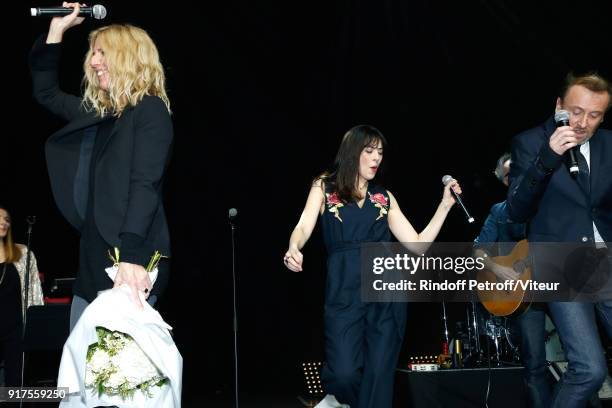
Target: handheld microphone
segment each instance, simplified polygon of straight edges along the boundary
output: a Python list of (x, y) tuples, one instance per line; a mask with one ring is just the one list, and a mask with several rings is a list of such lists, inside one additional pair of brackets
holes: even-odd
[[(31, 8), (31, 17), (43, 17), (50, 16), (48, 17), (64, 16), (72, 13), (73, 8), (57, 7), (42, 7), (38, 8)], [(105, 19), (107, 12), (105, 7), (101, 5), (95, 5), (91, 7), (81, 7), (78, 16), (81, 17), (92, 17), (96, 19)]]
[[(576, 153), (577, 145), (568, 150), (569, 158), (569, 171), (571, 175), (576, 175), (579, 173), (579, 169), (578, 162), (576, 157)], [(570, 123), (569, 118), (569, 112), (565, 110), (560, 110), (555, 113), (554, 118), (557, 127), (565, 126), (569, 126)]]
[[(462, 201), (459, 194), (457, 194), (451, 187), (451, 192), (453, 195), (456, 201), (460, 206), (463, 210), (466, 216), (468, 223), (473, 223), (474, 219), (469, 213)], [(444, 186), (445, 186), (453, 180), (453, 177), (449, 175), (445, 175), (444, 177), (443, 175), (442, 182)]]

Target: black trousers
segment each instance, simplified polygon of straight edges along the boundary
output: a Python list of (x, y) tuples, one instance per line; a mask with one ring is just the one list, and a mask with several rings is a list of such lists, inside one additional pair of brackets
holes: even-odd
[(20, 386), (21, 382), (22, 354), (23, 347), (22, 332), (22, 326), (18, 326), (14, 329), (9, 331), (0, 337), (0, 360), (4, 360), (5, 384), (8, 387), (13, 387)]

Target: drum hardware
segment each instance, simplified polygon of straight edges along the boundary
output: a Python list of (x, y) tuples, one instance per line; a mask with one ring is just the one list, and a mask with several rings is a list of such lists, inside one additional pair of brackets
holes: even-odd
[[(478, 302), (472, 302), (467, 305), (466, 314), (467, 329), (462, 345), (463, 359), (465, 367), (477, 367), (488, 365), (489, 361), (494, 366), (517, 365), (519, 358), (519, 349), (517, 343), (511, 339), (513, 331), (509, 326), (509, 319), (505, 317), (495, 316), (490, 313), (486, 310)], [(464, 326), (462, 321), (460, 326)]]

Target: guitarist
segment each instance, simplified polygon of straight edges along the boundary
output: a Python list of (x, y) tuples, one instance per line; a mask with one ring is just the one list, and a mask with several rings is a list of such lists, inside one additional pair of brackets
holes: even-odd
[[(545, 347), (545, 305), (534, 303), (522, 314), (515, 319), (521, 335), (521, 358), (525, 367), (524, 377), (531, 408), (543, 408), (548, 406), (552, 388), (552, 384), (547, 374), (547, 365)], [(487, 218), (478, 236), (474, 241), (475, 256), (482, 257), (486, 254), (484, 265), (502, 280), (511, 279), (517, 279), (519, 274), (512, 269), (498, 264), (490, 260), (491, 256), (505, 255), (511, 251), (514, 243), (526, 238), (526, 224), (512, 221), (508, 209), (508, 203), (504, 201), (493, 205)], [(511, 160), (511, 155), (505, 152), (498, 160), (493, 174), (507, 187)], [(492, 253), (496, 248), (498, 253)]]
[[(598, 128), (610, 106), (612, 90), (608, 81), (597, 74), (574, 76), (570, 74), (556, 102), (556, 109), (569, 111), (569, 126), (557, 127), (552, 117), (539, 126), (515, 136), (512, 143), (512, 163), (509, 176), (510, 185), (507, 200), (510, 217), (515, 221), (528, 223), (528, 238), (530, 242), (561, 242), (591, 243), (595, 247), (601, 247), (612, 240), (612, 169), (609, 159), (612, 155), (612, 132)], [(600, 388), (607, 375), (606, 359), (597, 328), (597, 316), (608, 335), (612, 337), (612, 300), (597, 303), (579, 302), (549, 302), (548, 306), (568, 359), (568, 369), (556, 386), (551, 402), (551, 407), (583, 407)], [(564, 159), (571, 147), (576, 147), (574, 154), (580, 169), (579, 176), (572, 178)], [(534, 259), (536, 271), (538, 259)]]

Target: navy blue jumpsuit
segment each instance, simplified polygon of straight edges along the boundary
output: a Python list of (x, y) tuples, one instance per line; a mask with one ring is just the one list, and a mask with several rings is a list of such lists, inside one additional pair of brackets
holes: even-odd
[(342, 203), (326, 184), (325, 201), (325, 210), (321, 217), (325, 244), (328, 252), (325, 309), (324, 307), (326, 361), (321, 374), (325, 391), (335, 396), (340, 403), (349, 404), (352, 408), (388, 408), (392, 407), (394, 375), (405, 329), (406, 317), (406, 303), (364, 303), (361, 298), (360, 244), (365, 243), (390, 241), (391, 236), (387, 219), (390, 201), (388, 192), (380, 186), (369, 184), (362, 208), (355, 202)]

